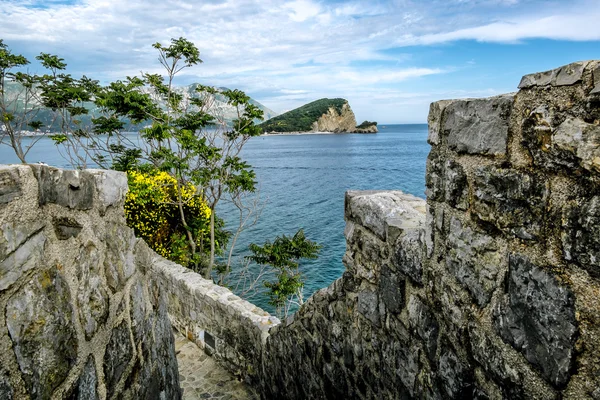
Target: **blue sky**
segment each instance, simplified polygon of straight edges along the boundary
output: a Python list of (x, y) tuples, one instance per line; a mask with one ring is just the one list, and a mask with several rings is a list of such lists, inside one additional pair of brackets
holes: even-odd
[[(366, 119), (386, 123), (425, 122), (430, 102), (440, 99), (489, 96), (514, 91), (522, 75), (554, 68), (573, 61), (600, 58), (600, 0), (545, 1), (523, 0), (392, 0), (388, 1), (244, 0), (0, 0), (0, 36), (14, 52), (24, 54), (32, 60), (41, 52), (57, 54), (67, 60), (69, 72), (76, 76), (83, 74), (105, 83), (144, 72), (160, 72), (152, 42), (168, 42), (170, 38), (183, 36), (197, 43), (204, 63), (186, 71), (178, 82), (184, 84), (193, 82), (241, 89), (271, 109), (282, 112), (322, 97), (343, 97), (349, 100), (359, 122)], [(43, 72), (33, 61), (29, 68), (31, 72)]]

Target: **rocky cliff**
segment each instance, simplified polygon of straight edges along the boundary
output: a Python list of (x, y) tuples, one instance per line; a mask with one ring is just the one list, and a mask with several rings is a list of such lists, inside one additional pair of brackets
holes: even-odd
[(312, 124), (312, 132), (332, 132), (336, 133), (347, 132), (353, 132), (356, 127), (356, 121), (355, 116), (348, 103), (344, 103), (339, 112), (333, 107), (329, 107), (326, 112), (318, 118), (319, 119)]

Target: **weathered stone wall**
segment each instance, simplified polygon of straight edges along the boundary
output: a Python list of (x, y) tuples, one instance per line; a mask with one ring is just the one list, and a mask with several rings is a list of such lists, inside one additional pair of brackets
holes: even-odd
[(427, 203), (397, 192), (349, 192), (346, 197), (347, 251), (344, 260), (347, 270), (333, 285), (316, 293), (292, 318), (271, 331), (265, 346), (261, 389), (264, 398), (363, 398), (600, 399), (600, 61), (577, 63), (543, 73), (524, 76), (518, 93), (483, 99), (454, 100), (432, 103), (429, 118), (429, 142), (432, 146), (427, 165)]
[(263, 346), (271, 328), (280, 324), (279, 320), (256, 306), (233, 294), (229, 289), (219, 286), (188, 269), (155, 255), (151, 264), (153, 280), (163, 290), (168, 293), (168, 313), (174, 327), (230, 371), (250, 384), (257, 385), (260, 377)]
[(0, 399), (61, 399), (155, 398), (176, 399), (181, 397), (172, 330), (167, 314), (167, 300), (165, 294), (152, 282), (149, 267), (153, 254), (143, 241), (137, 239), (125, 224), (123, 202), (128, 180), (124, 174), (110, 171), (69, 171), (37, 165), (0, 166)]

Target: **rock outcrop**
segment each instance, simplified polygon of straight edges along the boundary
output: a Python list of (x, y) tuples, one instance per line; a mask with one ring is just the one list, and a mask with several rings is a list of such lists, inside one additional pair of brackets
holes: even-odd
[(356, 127), (356, 121), (355, 116), (348, 103), (347, 102), (342, 105), (340, 113), (335, 107), (329, 107), (326, 112), (318, 118), (319, 119), (312, 124), (312, 132), (333, 132), (335, 133), (352, 132)]
[(355, 134), (356, 133), (378, 133), (377, 122), (364, 121), (354, 129)]

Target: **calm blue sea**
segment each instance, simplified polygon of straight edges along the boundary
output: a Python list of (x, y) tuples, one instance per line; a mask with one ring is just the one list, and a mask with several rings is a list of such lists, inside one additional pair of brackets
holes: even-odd
[[(323, 245), (319, 259), (302, 264), (302, 270), (306, 277), (305, 297), (326, 286), (342, 275), (344, 268), (341, 260), (345, 250), (344, 229), (344, 194), (347, 190), (396, 189), (424, 198), (424, 180), (426, 159), (429, 149), (426, 124), (410, 125), (391, 125), (379, 126), (379, 134), (298, 135), (264, 136), (250, 139), (243, 151), (243, 156), (253, 167), (257, 175), (260, 187), (260, 196), (264, 204), (260, 218), (256, 224), (243, 232), (236, 247), (238, 256), (244, 252), (250, 242), (262, 244), (266, 239), (273, 240), (277, 234), (293, 235), (298, 229), (303, 228), (307, 237)], [(43, 161), (51, 165), (65, 167), (69, 164), (61, 158), (51, 141), (44, 138), (36, 145), (29, 158), (32, 162)], [(10, 148), (3, 145), (0, 149), (0, 163), (17, 162)], [(222, 204), (221, 214), (231, 224), (235, 223), (230, 205)], [(252, 300), (266, 309), (271, 310), (263, 296), (258, 296)]]

